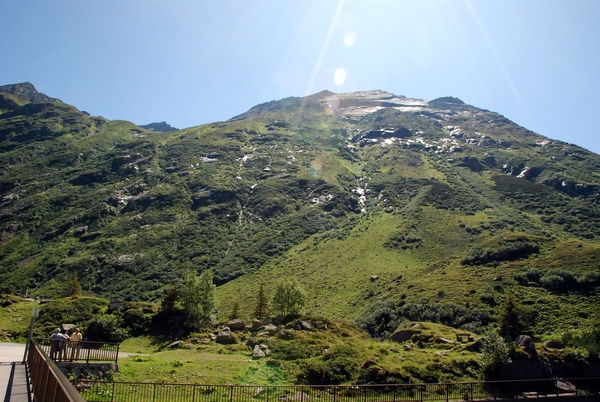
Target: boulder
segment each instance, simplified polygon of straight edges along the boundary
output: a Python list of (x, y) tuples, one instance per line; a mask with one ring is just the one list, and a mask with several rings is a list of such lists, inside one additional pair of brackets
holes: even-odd
[(257, 331), (264, 325), (262, 321), (255, 318), (252, 321), (251, 328), (249, 329), (253, 332), (255, 332)]
[(165, 347), (165, 349), (168, 349), (180, 347), (183, 342), (182, 340), (178, 340), (178, 341), (173, 342)]
[(310, 322), (303, 320), (299, 320), (295, 322), (294, 329), (300, 330), (304, 330), (309, 331), (313, 329), (313, 328)]
[(229, 321), (228, 321), (227, 325), (230, 329), (232, 331), (236, 331), (240, 332), (245, 330), (246, 326), (244, 321), (240, 319), (234, 319)]
[(452, 344), (455, 342), (451, 340), (446, 338), (440, 337), (439, 337), (435, 339), (436, 344), (437, 343), (444, 344)]
[(188, 343), (197, 343), (199, 342), (199, 338), (197, 337), (193, 337), (186, 339), (185, 342)]
[(259, 345), (255, 345), (254, 349), (253, 350), (253, 358), (260, 358), (265, 357), (265, 352), (261, 349)]
[(515, 342), (518, 346), (522, 346), (527, 354), (535, 354), (536, 350), (535, 345), (533, 340), (530, 336), (526, 335), (520, 335), (516, 338)]
[(565, 346), (562, 342), (555, 340), (549, 340), (544, 342), (544, 346), (545, 348), (554, 349), (561, 349), (565, 348)]
[(421, 331), (417, 329), (403, 329), (405, 330), (400, 330), (395, 332), (390, 338), (391, 341), (398, 342), (403, 342), (407, 341), (411, 339), (413, 335), (422, 333), (421, 332)]
[(225, 328), (220, 331), (216, 337), (216, 342), (220, 344), (232, 344), (236, 343), (236, 341), (231, 332), (228, 328)]
[(261, 330), (269, 336), (274, 336), (277, 332), (278, 327), (272, 324), (269, 324), (262, 327), (261, 326)]

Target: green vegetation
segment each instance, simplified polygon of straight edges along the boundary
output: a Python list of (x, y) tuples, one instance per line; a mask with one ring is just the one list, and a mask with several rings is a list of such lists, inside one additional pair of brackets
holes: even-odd
[[(252, 360), (248, 334), (234, 334), (235, 346), (192, 345), (193, 353), (221, 356), (243, 356), (244, 365), (231, 362), (232, 370), (215, 365), (223, 374), (219, 381), (250, 381), (264, 374), (272, 382), (393, 382), (475, 378), (481, 366), (471, 351), (442, 349), (426, 335), (409, 342), (410, 351), (386, 342), (399, 328), (417, 321), (479, 335), (494, 325), (508, 338), (526, 332), (537, 341), (569, 335), (567, 350), (591, 360), (595, 354), (591, 332), (600, 324), (600, 271), (599, 156), (570, 144), (547, 140), (490, 111), (447, 100), (432, 103), (425, 109), (406, 112), (386, 106), (370, 114), (350, 116), (324, 107), (320, 102), (327, 93), (266, 103), (228, 121), (166, 133), (147, 131), (129, 122), (93, 117), (50, 97), (34, 104), (19, 91), (0, 95), (0, 284), (4, 293), (31, 295), (34, 301), (6, 295), (0, 313), (4, 339), (23, 339), (32, 305), (42, 305), (36, 335), (45, 336), (62, 323), (77, 324), (89, 338), (121, 340), (132, 337), (153, 337), (132, 349), (157, 350), (170, 341), (215, 330), (217, 324), (234, 317), (248, 321), (273, 316), (318, 316), (335, 328), (313, 333), (285, 327), (282, 337), (268, 342), (273, 354), (267, 362)], [(154, 358), (190, 381), (194, 370), (180, 351), (160, 351)], [(151, 361), (135, 361), (142, 367), (152, 368)]]

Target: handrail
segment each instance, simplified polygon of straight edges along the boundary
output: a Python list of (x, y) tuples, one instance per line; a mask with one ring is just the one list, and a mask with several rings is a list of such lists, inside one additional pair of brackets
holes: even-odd
[(39, 346), (35, 339), (31, 339), (29, 351), (27, 357), (34, 399), (37, 402), (86, 402), (86, 401), (44, 351)]
[(120, 345), (119, 343), (109, 342), (85, 341), (78, 342), (57, 340), (52, 340), (48, 338), (34, 338), (38, 344), (54, 362), (72, 362), (79, 361), (89, 363), (90, 361), (107, 362), (111, 362), (118, 363), (118, 356)]
[[(358, 385), (348, 386), (310, 385), (271, 386), (267, 385), (226, 385), (149, 383), (119, 382), (81, 379), (74, 384), (86, 398), (88, 402), (111, 402), (116, 401), (139, 402), (248, 402), (307, 401), (330, 402), (409, 401), (455, 401), (512, 398), (523, 396), (541, 395), (548, 396), (596, 394), (600, 391), (600, 378), (579, 378), (575, 379), (556, 379), (447, 383)], [(565, 386), (570, 389), (560, 388)]]

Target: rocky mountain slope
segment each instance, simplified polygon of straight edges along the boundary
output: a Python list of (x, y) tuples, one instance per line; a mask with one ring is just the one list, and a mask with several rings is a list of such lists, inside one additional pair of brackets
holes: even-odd
[(327, 91), (303, 98), (289, 98), (261, 104), (230, 120), (166, 133), (147, 130), (125, 121), (113, 121), (89, 115), (38, 92), (28, 83), (0, 87), (0, 286), (17, 292), (25, 287), (36, 296), (47, 297), (63, 294), (66, 281), (77, 275), (85, 292), (128, 300), (154, 300), (187, 269), (213, 269), (217, 283), (221, 315), (236, 301), (249, 313), (260, 283), (268, 288), (283, 278), (296, 278), (309, 293), (309, 311), (334, 318), (359, 319), (385, 303), (398, 308), (408, 304), (418, 309), (440, 311), (439, 306), (487, 311), (491, 316), (506, 294), (513, 294), (536, 311), (536, 330), (541, 333), (598, 322), (600, 235), (600, 157), (582, 148), (533, 133), (498, 114), (449, 97), (428, 101), (406, 98), (378, 90), (336, 95)]

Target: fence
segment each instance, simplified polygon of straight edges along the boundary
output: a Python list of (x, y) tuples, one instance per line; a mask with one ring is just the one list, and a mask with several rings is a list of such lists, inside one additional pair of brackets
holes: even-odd
[(90, 361), (111, 362), (117, 363), (120, 343), (100, 342), (89, 341), (75, 342), (51, 340), (47, 338), (34, 338), (41, 349), (54, 361), (70, 362), (79, 361), (89, 363)]
[(28, 367), (33, 393), (35, 396), (34, 400), (37, 402), (86, 402), (73, 386), (57, 367), (49, 358), (47, 354), (39, 347), (35, 340), (31, 340), (30, 346), (27, 354)]
[(434, 384), (369, 385), (359, 386), (254, 386), (141, 383), (91, 381), (78, 381), (73, 384), (88, 402), (248, 402), (389, 402), (412, 401), (444, 401), (475, 400), (547, 395), (586, 395), (600, 392), (600, 378), (586, 378), (562, 380), (536, 380)]

